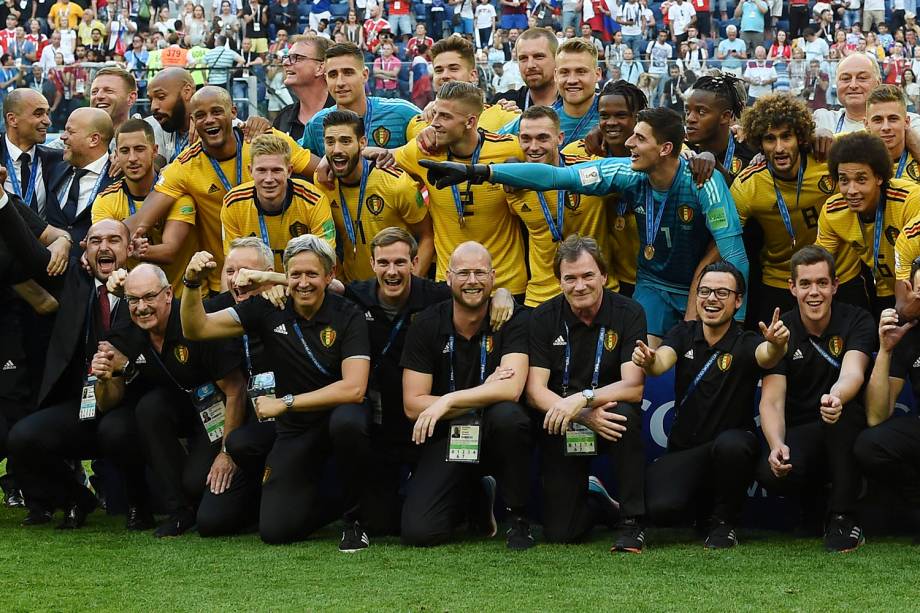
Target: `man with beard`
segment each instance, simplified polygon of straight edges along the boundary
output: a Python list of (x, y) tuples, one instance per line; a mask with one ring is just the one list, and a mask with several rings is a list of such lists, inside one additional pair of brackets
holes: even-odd
[[(164, 218), (177, 199), (190, 195), (197, 205), (196, 227), (200, 247), (215, 255), (220, 266), (223, 259), (222, 229), (220, 215), (225, 195), (235, 187), (251, 179), (250, 168), (244, 161), (251, 158), (250, 143), (246, 142), (242, 131), (233, 127), (236, 110), (226, 89), (206, 85), (192, 96), (190, 104), (191, 117), (199, 140), (165, 168), (153, 190), (144, 201), (144, 206), (127, 223), (135, 228), (135, 235), (141, 235)], [(272, 133), (287, 141), (292, 153), (291, 160), (292, 172), (304, 176), (312, 176), (317, 162), (309, 152), (302, 149), (288, 136), (273, 130)], [(220, 292), (219, 279), (212, 279), (210, 289)]]
[(427, 273), (434, 257), (434, 239), (431, 219), (411, 175), (398, 168), (377, 168), (361, 155), (367, 144), (364, 120), (352, 111), (339, 110), (328, 113), (323, 120), (325, 156), (334, 179), (333, 188), (329, 189), (317, 181), (317, 189), (321, 190), (331, 204), (336, 233), (342, 244), (343, 257), (342, 266), (336, 275), (343, 283), (374, 278), (370, 241), (382, 230), (389, 227), (398, 227), (410, 231), (416, 238), (418, 245), (418, 272), (423, 276)]
[(316, 36), (296, 36), (291, 38), (291, 45), (286, 54), (281, 56), (280, 60), (285, 72), (284, 84), (296, 99), (292, 104), (283, 108), (274, 120), (273, 127), (289, 135), (296, 141), (300, 141), (303, 136), (305, 127), (320, 110), (336, 105), (336, 101), (329, 93), (324, 73), (325, 54), (331, 43), (327, 38)]
[(9, 442), (10, 463), (14, 466), (29, 509), (24, 525), (48, 523), (55, 508), (64, 509), (64, 517), (59, 527), (67, 529), (80, 528), (97, 504), (96, 497), (77, 480), (65, 461), (106, 456), (121, 468), (127, 481), (128, 510), (127, 529), (144, 530), (152, 521), (146, 501), (146, 485), (143, 475), (143, 459), (137, 451), (139, 443), (132, 410), (107, 411), (95, 401), (94, 378), (107, 375), (93, 360), (98, 349), (106, 353), (111, 347), (103, 340), (119, 327), (127, 324), (128, 315), (125, 301), (109, 293), (105, 285), (111, 274), (125, 265), (128, 256), (129, 234), (123, 223), (113, 220), (104, 220), (89, 227), (84, 243), (90, 275), (77, 265), (70, 266), (59, 295), (60, 302), (69, 305), (56, 318), (38, 401), (39, 411), (18, 422), (11, 431)]
[(497, 94), (495, 102), (506, 100), (513, 101), (519, 108), (525, 111), (532, 105), (551, 106), (560, 98), (554, 78), (556, 63), (555, 58), (559, 45), (558, 38), (550, 31), (543, 28), (526, 29), (519, 37), (515, 45), (516, 56), (521, 75), (526, 83), (519, 89)]
[(705, 546), (712, 549), (731, 548), (739, 543), (734, 527), (741, 518), (747, 488), (753, 479), (759, 449), (752, 412), (754, 397), (763, 369), (773, 368), (785, 356), (789, 334), (776, 307), (769, 326), (759, 323), (762, 336), (743, 329), (733, 318), (744, 297), (744, 280), (739, 271), (728, 263), (720, 261), (705, 267), (695, 295), (700, 320), (680, 323), (670, 330), (658, 350), (652, 350), (639, 340), (631, 359), (650, 376), (659, 376), (676, 366), (676, 418), (668, 436), (667, 452), (648, 468), (646, 487), (649, 518), (656, 522), (667, 523), (685, 518), (696, 511), (711, 512)]
[(180, 536), (195, 524), (197, 506), (206, 486), (221, 494), (231, 484), (237, 468), (224, 446), (224, 439), (244, 421), (246, 406), (246, 382), (239, 369), (242, 358), (238, 349), (228, 342), (196, 342), (183, 335), (178, 305), (173, 299), (172, 290), (163, 271), (154, 265), (144, 263), (132, 270), (124, 280), (124, 300), (128, 305), (132, 323), (111, 336), (112, 348), (95, 356), (101, 368), (109, 364), (130, 364), (130, 377), (111, 372), (97, 380), (96, 391), (99, 406), (104, 409), (134, 407), (140, 442), (148, 463), (164, 487), (169, 516), (153, 533), (157, 537)]
[(326, 196), (305, 180), (291, 177), (291, 148), (284, 139), (274, 134), (264, 134), (255, 138), (251, 145), (249, 170), (253, 180), (235, 187), (225, 197), (220, 216), (223, 229), (223, 252), (227, 253), (233, 240), (248, 236), (258, 236), (275, 254), (274, 265), (279, 271), (282, 267), (281, 258), (289, 239), (304, 234), (311, 234), (323, 237), (334, 249), (336, 237), (332, 216)]
[[(510, 512), (511, 522), (506, 541), (508, 549), (528, 549), (534, 544), (526, 514), (532, 441), (528, 414), (518, 402), (527, 377), (528, 359), (527, 315), (519, 310), (498, 332), (492, 330), (486, 317), (496, 276), (489, 252), (479, 243), (465, 242), (451, 252), (448, 280), (454, 298), (430, 307), (416, 317), (407, 336), (400, 364), (403, 369), (403, 394), (406, 414), (413, 423), (412, 441), (421, 447), (417, 466), (410, 480), (402, 515), (401, 542), (413, 546), (431, 546), (449, 541), (466, 505), (469, 486), (481, 474), (480, 461), (489, 466)], [(503, 376), (500, 371), (510, 369), (510, 376)]]

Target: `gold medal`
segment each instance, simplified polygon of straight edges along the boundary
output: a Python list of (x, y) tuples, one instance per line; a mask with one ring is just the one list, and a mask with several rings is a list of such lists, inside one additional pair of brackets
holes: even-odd
[(653, 245), (646, 245), (644, 249), (644, 257), (648, 260), (652, 260), (655, 255), (655, 249)]
[(625, 217), (621, 215), (616, 217), (614, 226), (616, 231), (622, 231), (625, 229), (626, 223)]

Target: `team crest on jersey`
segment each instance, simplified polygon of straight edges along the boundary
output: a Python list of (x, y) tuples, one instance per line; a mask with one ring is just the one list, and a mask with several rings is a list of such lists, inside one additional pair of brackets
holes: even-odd
[(830, 175), (823, 175), (817, 184), (821, 192), (827, 195), (832, 194), (835, 188), (835, 183)]
[(378, 126), (378, 127), (372, 131), (372, 136), (378, 146), (382, 147), (386, 147), (390, 140), (391, 136), (390, 130), (382, 126)]
[(304, 224), (300, 222), (295, 222), (289, 226), (289, 232), (292, 237), (296, 237), (304, 235), (309, 233), (309, 228)]
[(492, 353), (494, 345), (493, 336), (488, 334), (485, 338), (485, 348), (487, 353)]
[(689, 206), (685, 205), (680, 205), (682, 206), (678, 207), (677, 214), (680, 221), (686, 224), (692, 222), (694, 215), (693, 209)]
[(834, 335), (830, 338), (828, 342), (828, 348), (831, 354), (835, 357), (839, 357), (842, 352), (843, 348), (843, 339), (839, 336)]
[(912, 160), (910, 164), (907, 166), (906, 171), (907, 175), (914, 181), (920, 181), (920, 166), (916, 160)]
[(867, 252), (867, 248), (858, 241), (852, 241), (851, 246), (855, 252), (861, 256)]
[(612, 351), (616, 347), (618, 340), (618, 334), (612, 330), (607, 330), (604, 339), (604, 346), (607, 351)]
[(732, 354), (728, 353), (724, 353), (720, 355), (716, 362), (720, 370), (724, 372), (728, 370), (731, 366), (732, 362)]
[(365, 203), (368, 209), (372, 214), (376, 216), (380, 214), (383, 210), (384, 206), (384, 202), (382, 198), (378, 195), (375, 194), (370, 196), (366, 199)]
[(729, 172), (733, 175), (737, 175), (742, 169), (743, 161), (737, 157), (733, 157), (730, 167)]
[(888, 226), (885, 230), (885, 234), (886, 238), (890, 245), (894, 245), (900, 233), (900, 232), (897, 228), (892, 226)]
[(182, 364), (187, 364), (189, 357), (189, 351), (187, 347), (183, 345), (176, 345), (174, 349), (174, 355), (177, 361)]
[(326, 326), (320, 333), (319, 337), (324, 347), (328, 348), (332, 346), (335, 341), (336, 337), (336, 331), (330, 326)]
[(575, 211), (579, 208), (581, 195), (576, 193), (567, 192), (564, 199), (564, 203), (567, 208), (573, 211)]

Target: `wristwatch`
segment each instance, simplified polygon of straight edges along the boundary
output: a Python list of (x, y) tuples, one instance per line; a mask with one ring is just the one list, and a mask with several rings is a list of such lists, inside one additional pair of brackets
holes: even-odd
[(581, 393), (586, 401), (585, 408), (589, 407), (595, 399), (595, 394), (593, 389), (587, 388), (589, 389), (584, 389)]
[(286, 394), (282, 399), (282, 400), (287, 408), (289, 409), (293, 406), (294, 400), (294, 396), (291, 394)]

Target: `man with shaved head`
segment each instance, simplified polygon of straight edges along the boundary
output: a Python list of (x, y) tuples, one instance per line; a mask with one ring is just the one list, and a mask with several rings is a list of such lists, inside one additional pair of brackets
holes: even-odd
[[(196, 226), (200, 247), (216, 256), (219, 269), (223, 264), (223, 246), (220, 213), (226, 193), (242, 183), (252, 180), (248, 161), (251, 157), (250, 143), (246, 142), (242, 130), (232, 126), (237, 112), (226, 89), (206, 85), (190, 98), (191, 120), (199, 140), (183, 152), (164, 169), (156, 186), (146, 199), (142, 208), (127, 223), (139, 232), (144, 232), (164, 219), (175, 201), (184, 196), (191, 196), (197, 207)], [(273, 130), (273, 134), (286, 141), (292, 153), (291, 164), (293, 173), (311, 177), (318, 161), (286, 134)], [(220, 291), (220, 279), (211, 279), (211, 290)]]
[[(493, 330), (487, 317), (495, 276), (491, 255), (480, 243), (464, 242), (457, 246), (450, 258), (447, 279), (453, 297), (418, 314), (407, 334), (401, 361), (405, 413), (414, 424), (412, 439), (420, 448), (419, 460), (410, 480), (402, 515), (401, 537), (404, 545), (429, 546), (447, 542), (466, 513), (470, 485), (481, 472), (476, 464), (483, 463), (487, 474), (495, 475), (487, 502), (492, 508), (496, 480), (508, 508), (511, 522), (506, 543), (509, 549), (527, 549), (534, 544), (526, 514), (530, 461), (533, 445), (529, 416), (518, 402), (527, 378), (529, 348), (526, 313), (520, 309), (497, 331)], [(487, 530), (491, 537), (498, 529), (492, 524)]]
[(195, 92), (195, 83), (190, 71), (176, 67), (170, 67), (159, 72), (149, 81), (147, 91), (150, 102), (151, 115), (144, 119), (153, 127), (159, 154), (168, 162), (172, 162), (189, 143), (189, 131), (190, 125), (188, 107), (192, 96)]

